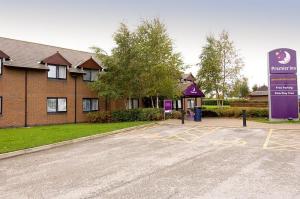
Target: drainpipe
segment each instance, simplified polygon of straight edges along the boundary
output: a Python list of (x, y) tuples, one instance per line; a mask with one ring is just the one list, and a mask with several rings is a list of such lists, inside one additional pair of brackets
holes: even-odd
[(25, 70), (25, 122), (24, 126), (27, 127), (28, 127), (28, 116), (27, 118), (28, 111), (27, 102), (28, 98), (27, 100), (28, 96), (27, 94), (28, 92), (28, 70)]
[(74, 76), (75, 83), (74, 94), (74, 98), (75, 108), (74, 111), (75, 109), (75, 114), (74, 123), (77, 123), (77, 76)]

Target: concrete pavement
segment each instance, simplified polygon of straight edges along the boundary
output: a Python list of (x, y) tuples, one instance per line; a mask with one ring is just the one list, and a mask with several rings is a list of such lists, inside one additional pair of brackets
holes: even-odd
[(300, 130), (296, 129), (285, 130), (265, 128), (238, 128), (207, 126), (196, 123), (189, 123), (183, 126), (173, 121), (169, 121), (153, 126), (128, 132), (39, 152), (0, 161), (0, 198), (155, 198), (300, 198)]

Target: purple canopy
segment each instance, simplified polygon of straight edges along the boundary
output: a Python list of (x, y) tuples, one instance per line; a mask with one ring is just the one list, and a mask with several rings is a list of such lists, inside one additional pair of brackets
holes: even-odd
[(193, 83), (187, 87), (183, 92), (184, 97), (205, 97), (205, 96), (201, 90), (199, 89), (195, 83)]

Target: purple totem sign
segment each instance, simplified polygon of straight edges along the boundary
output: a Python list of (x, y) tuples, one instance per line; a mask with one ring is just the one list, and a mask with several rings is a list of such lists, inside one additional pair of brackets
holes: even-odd
[(291, 49), (284, 48), (278, 49), (269, 52), (269, 119), (299, 119), (298, 91), (297, 84), (297, 70), (296, 51)]
[(164, 111), (167, 112), (172, 112), (172, 100), (164, 100)]

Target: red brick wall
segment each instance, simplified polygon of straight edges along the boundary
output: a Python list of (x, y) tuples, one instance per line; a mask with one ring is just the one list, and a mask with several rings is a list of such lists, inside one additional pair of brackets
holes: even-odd
[(24, 85), (25, 79), (25, 72), (21, 70), (10, 69), (5, 67), (3, 67), (2, 75), (0, 75), (0, 94), (3, 98), (2, 107), (2, 115), (0, 115), (0, 127), (1, 127), (24, 126), (25, 122), (24, 117), (25, 119), (25, 83)]
[[(50, 124), (73, 123), (75, 122), (75, 79), (68, 72), (66, 80), (48, 79), (47, 75), (47, 71), (37, 70), (28, 70), (28, 84), (27, 105), (28, 109), (27, 120), (29, 126)], [(0, 127), (23, 126), (25, 125), (25, 72), (24, 70), (6, 67), (3, 67), (3, 75), (0, 76), (0, 94), (3, 98), (3, 112), (0, 118)], [(88, 86), (89, 82), (83, 81), (82, 76), (78, 76), (77, 81), (77, 122), (87, 122), (87, 113), (83, 112), (82, 98), (97, 98), (97, 94), (91, 91)], [(67, 113), (47, 113), (47, 97), (67, 97)], [(105, 110), (105, 100), (101, 97), (99, 100), (100, 111)]]

